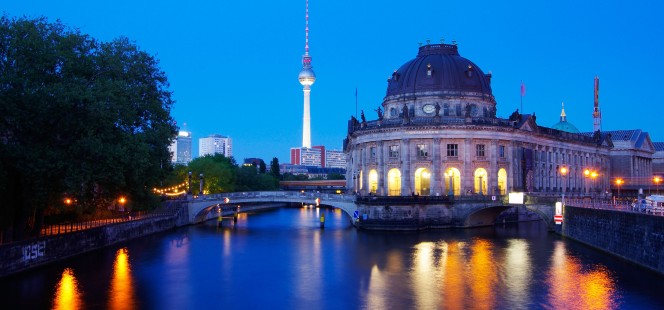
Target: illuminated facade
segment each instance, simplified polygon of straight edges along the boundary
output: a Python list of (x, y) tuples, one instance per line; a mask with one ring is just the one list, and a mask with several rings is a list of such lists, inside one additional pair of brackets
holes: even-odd
[[(560, 122), (551, 128), (538, 125), (536, 116), (515, 111), (507, 118), (496, 117), (497, 105), (491, 90), (491, 74), (485, 74), (476, 64), (460, 56), (456, 44), (428, 44), (420, 47), (418, 55), (393, 72), (388, 81), (387, 91), (374, 121), (361, 121), (351, 117), (344, 145), (347, 161), (347, 188), (365, 194), (397, 196), (404, 195), (459, 195), (476, 194), (503, 195), (511, 191), (560, 193), (564, 187), (569, 195), (605, 194), (611, 190), (613, 178), (618, 174), (637, 170), (644, 175), (651, 173), (653, 149), (648, 135), (625, 138), (612, 137), (611, 132), (579, 133), (573, 125), (567, 123), (563, 109)], [(619, 156), (628, 156), (620, 160), (626, 165), (612, 168)], [(561, 175), (560, 167), (566, 167), (568, 171)], [(586, 170), (593, 171), (592, 178), (587, 174)], [(633, 141), (625, 144), (623, 140)]]

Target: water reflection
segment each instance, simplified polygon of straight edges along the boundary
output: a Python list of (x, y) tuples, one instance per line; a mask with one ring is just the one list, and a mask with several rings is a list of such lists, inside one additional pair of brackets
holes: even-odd
[(549, 305), (555, 308), (580, 309), (616, 309), (619, 305), (618, 301), (619, 297), (616, 291), (616, 285), (610, 273), (605, 267), (591, 266), (589, 270), (583, 270), (583, 266), (576, 257), (571, 256), (566, 253), (565, 244), (560, 241), (556, 241), (554, 247), (554, 251), (552, 257), (552, 263), (549, 272), (548, 282), (550, 287), (549, 300)]
[(486, 240), (475, 240), (471, 246), (472, 253), (470, 259), (470, 267), (466, 276), (470, 283), (471, 295), (474, 305), (483, 308), (490, 309), (494, 307), (495, 299), (495, 286), (497, 282), (497, 270), (492, 251), (492, 244)]
[(109, 296), (109, 309), (126, 309), (135, 308), (136, 304), (133, 282), (127, 247), (117, 250), (113, 267), (113, 274), (110, 285)]
[(434, 254), (435, 246), (434, 242), (421, 242), (415, 246), (414, 258), (413, 263), (414, 263), (412, 275), (413, 291), (418, 309), (434, 309), (439, 302), (438, 297), (440, 296), (436, 293), (437, 279), (438, 275), (436, 271)]
[(512, 308), (517, 308), (521, 305), (527, 304), (530, 299), (530, 291), (529, 289), (533, 275), (532, 266), (528, 243), (527, 240), (519, 239), (508, 240), (506, 251), (504, 258), (504, 281), (508, 294), (508, 305)]
[(77, 280), (72, 269), (66, 268), (63, 272), (60, 280), (57, 285), (55, 296), (53, 302), (53, 309), (63, 310), (78, 309), (82, 308), (81, 292), (79, 289)]

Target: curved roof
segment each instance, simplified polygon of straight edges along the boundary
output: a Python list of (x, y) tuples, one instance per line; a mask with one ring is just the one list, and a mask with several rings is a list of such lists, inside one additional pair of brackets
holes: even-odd
[(492, 91), (490, 85), (490, 75), (485, 75), (479, 67), (469, 60), (460, 56), (456, 45), (444, 44), (428, 44), (420, 47), (417, 57), (407, 62), (394, 72), (388, 81), (387, 96), (414, 93), (426, 91), (438, 91), (447, 92), (451, 94), (472, 92), (488, 96), (493, 100)]
[(551, 128), (554, 129), (567, 132), (574, 133), (580, 133), (580, 132), (573, 124), (566, 121), (560, 121), (552, 126)]

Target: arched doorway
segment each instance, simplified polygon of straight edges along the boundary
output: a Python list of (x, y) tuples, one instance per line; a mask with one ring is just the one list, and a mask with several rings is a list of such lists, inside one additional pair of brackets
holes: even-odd
[(428, 169), (424, 168), (418, 168), (415, 173), (415, 194), (426, 196), (430, 195), (430, 184), (431, 174)]
[(478, 194), (484, 194), (484, 195), (488, 194), (487, 191), (488, 175), (485, 169), (483, 168), (477, 168), (474, 173), (474, 192)]
[(457, 168), (453, 168), (453, 167), (446, 170), (444, 174), (446, 191), (448, 195), (461, 195), (461, 187), (460, 172)]
[(391, 196), (400, 196), (401, 194), (401, 174), (399, 170), (400, 169), (394, 168), (389, 170), (388, 175), (388, 195)]
[(378, 185), (378, 175), (376, 170), (374, 169), (373, 169), (369, 171), (369, 192), (375, 194), (376, 194)]
[(505, 169), (501, 168), (498, 172), (498, 189), (499, 195), (506, 195), (507, 193), (507, 174)]

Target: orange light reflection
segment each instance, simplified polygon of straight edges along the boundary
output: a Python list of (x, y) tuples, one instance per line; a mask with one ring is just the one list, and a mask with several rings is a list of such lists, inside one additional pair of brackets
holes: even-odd
[(133, 285), (133, 281), (131, 272), (131, 268), (128, 257), (128, 252), (127, 247), (117, 250), (113, 270), (113, 274), (110, 285), (109, 294), (109, 309), (127, 309), (136, 308), (136, 303)]
[(78, 287), (78, 282), (71, 268), (67, 268), (63, 271), (61, 279), (57, 285), (56, 292), (53, 303), (53, 309), (81, 309), (82, 307), (81, 293)]
[(619, 306), (616, 294), (615, 283), (608, 271), (604, 268), (593, 267), (592, 270), (584, 271), (581, 265), (576, 258), (567, 256), (564, 242), (557, 242), (554, 247), (553, 260), (549, 272), (548, 282), (550, 287), (549, 300), (549, 304), (555, 308), (566, 309), (614, 309)]

